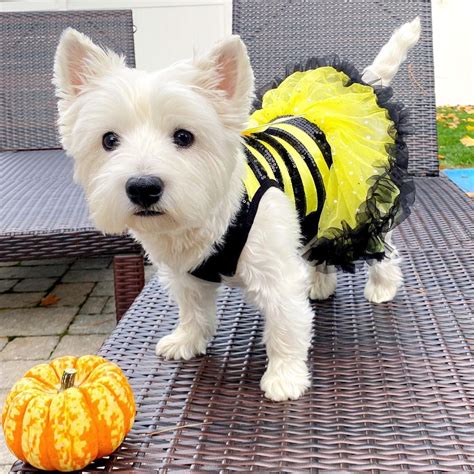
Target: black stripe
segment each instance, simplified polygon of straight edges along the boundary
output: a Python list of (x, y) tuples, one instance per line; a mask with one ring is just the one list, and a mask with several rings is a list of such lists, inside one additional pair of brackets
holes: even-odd
[(297, 151), (304, 160), (309, 169), (314, 182), (317, 194), (317, 208), (315, 212), (317, 221), (319, 222), (319, 217), (322, 211), (326, 196), (324, 183), (320, 172), (312, 155), (302, 143), (293, 135), (289, 132), (278, 128), (271, 127), (266, 130), (267, 134), (278, 137), (285, 141)]
[(265, 131), (253, 134), (253, 136), (262, 142), (266, 143), (273, 147), (285, 163), (292, 183), (296, 207), (300, 221), (304, 219), (306, 212), (306, 199), (302, 179), (295, 163), (288, 152), (286, 150), (279, 142)]
[(251, 151), (244, 145), (244, 152), (246, 156), (247, 162), (252, 171), (260, 184), (262, 184), (268, 177), (263, 167), (257, 159), (253, 155)]
[(328, 168), (331, 167), (333, 162), (331, 148), (328, 142), (324, 133), (317, 125), (302, 117), (294, 117), (294, 118), (287, 120), (284, 122), (295, 126), (299, 128), (312, 138), (319, 148), (327, 164)]
[[(259, 141), (252, 137), (246, 136), (244, 138), (248, 145), (253, 148), (262, 155), (269, 165), (274, 173), (275, 179), (278, 183), (283, 183), (281, 172), (271, 152)], [(257, 158), (251, 157), (255, 159)]]
[(303, 246), (307, 245), (313, 238), (317, 236), (318, 232), (320, 217), (320, 212), (314, 211), (306, 216), (301, 226), (301, 232), (303, 237), (302, 242)]

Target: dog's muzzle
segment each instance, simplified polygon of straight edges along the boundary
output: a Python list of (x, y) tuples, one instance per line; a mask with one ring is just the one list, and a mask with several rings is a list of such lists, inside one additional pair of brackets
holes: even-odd
[(154, 212), (149, 208), (159, 201), (163, 193), (164, 185), (163, 181), (159, 178), (154, 176), (142, 176), (138, 177), (133, 177), (128, 179), (125, 186), (127, 195), (131, 202), (144, 209), (144, 212)]

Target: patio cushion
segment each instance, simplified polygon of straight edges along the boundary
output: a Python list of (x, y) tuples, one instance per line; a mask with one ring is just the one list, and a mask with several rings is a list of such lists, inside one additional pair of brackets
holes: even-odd
[(61, 150), (40, 150), (36, 151), (5, 152), (0, 153), (0, 187), (2, 191), (0, 212), (1, 234), (49, 232), (63, 232), (69, 230), (93, 230), (94, 226), (89, 219), (84, 195), (80, 187), (73, 182), (73, 161)]

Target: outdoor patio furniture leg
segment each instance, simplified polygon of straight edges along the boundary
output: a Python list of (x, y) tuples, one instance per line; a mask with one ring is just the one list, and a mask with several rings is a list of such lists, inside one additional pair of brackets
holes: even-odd
[(119, 322), (124, 313), (127, 311), (144, 286), (144, 262), (143, 255), (119, 255), (114, 257), (114, 284), (115, 292), (116, 314), (117, 322)]

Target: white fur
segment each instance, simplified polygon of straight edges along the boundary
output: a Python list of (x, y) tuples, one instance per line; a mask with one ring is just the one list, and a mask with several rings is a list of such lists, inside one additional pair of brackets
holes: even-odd
[(385, 236), (385, 241), (392, 250), (382, 261), (372, 263), (369, 267), (369, 276), (365, 287), (364, 294), (367, 300), (374, 303), (381, 303), (391, 301), (395, 296), (403, 281), (403, 276), (400, 267), (401, 260), (395, 247), (392, 242), (392, 233), (390, 232)]
[(365, 287), (364, 294), (367, 300), (374, 303), (381, 303), (390, 301), (395, 297), (397, 292), (403, 281), (403, 276), (399, 265), (400, 263), (400, 259), (384, 259), (384, 260), (369, 267), (369, 277)]
[(209, 340), (214, 336), (216, 328), (216, 307), (215, 303), (218, 285), (200, 280), (188, 274), (176, 274), (168, 269), (161, 269), (162, 281), (166, 281), (171, 295), (178, 304), (180, 312), (180, 322), (176, 329), (170, 334), (162, 338), (156, 346), (156, 353), (168, 359), (182, 359), (187, 360), (197, 355), (204, 354)]
[(405, 61), (408, 51), (419, 41), (421, 30), (420, 18), (416, 17), (413, 21), (403, 25), (393, 33), (389, 41), (383, 47), (370, 66), (365, 69), (362, 78), (368, 83), (388, 86), (398, 71), (401, 64)]
[(261, 381), (261, 387), (267, 397), (276, 401), (298, 398), (310, 386), (310, 379), (306, 364), (307, 352), (311, 341), (312, 311), (307, 297), (309, 276), (306, 263), (300, 255), (298, 242), (300, 237), (296, 211), (282, 192), (271, 188), (263, 197), (247, 242), (238, 264), (237, 275), (241, 280), (251, 301), (262, 311), (266, 318), (264, 337), (269, 361), (267, 369)]
[(337, 275), (335, 267), (323, 264), (311, 268), (311, 284), (309, 294), (310, 299), (315, 300), (325, 300), (335, 293), (337, 284)]
[[(204, 352), (216, 329), (215, 301), (218, 285), (196, 279), (188, 273), (213, 252), (239, 208), (242, 195), (245, 160), (241, 150), (241, 131), (246, 127), (253, 91), (253, 76), (245, 47), (238, 37), (232, 37), (218, 44), (208, 53), (152, 74), (126, 68), (122, 58), (93, 44), (88, 38), (69, 28), (64, 32), (56, 54), (54, 79), (59, 100), (59, 127), (64, 148), (75, 159), (75, 178), (84, 188), (93, 220), (99, 229), (109, 233), (130, 232), (141, 242), (159, 271), (180, 309), (180, 323), (173, 333), (160, 340), (156, 348), (156, 353), (170, 359), (188, 359)], [(226, 283), (242, 286), (250, 300), (264, 313), (266, 320), (264, 336), (268, 357), (268, 367), (261, 381), (262, 389), (271, 400), (297, 399), (309, 386), (310, 380), (306, 360), (311, 338), (312, 312), (307, 296), (324, 299), (334, 293), (336, 285), (336, 271), (321, 267), (313, 270), (301, 256), (299, 224), (295, 210), (286, 196), (278, 189), (270, 189), (263, 197), (235, 276)], [(145, 217), (134, 214), (140, 210), (126, 197), (125, 184), (129, 178), (150, 175), (161, 178), (164, 184), (162, 197), (152, 209), (163, 214)], [(396, 274), (395, 260), (373, 265), (365, 293), (372, 302), (394, 296), (395, 277), (387, 278), (389, 273)], [(180, 127), (191, 131), (196, 138), (190, 148), (177, 148), (171, 136)], [(101, 136), (112, 131), (119, 136), (120, 146), (112, 151), (104, 151)]]

